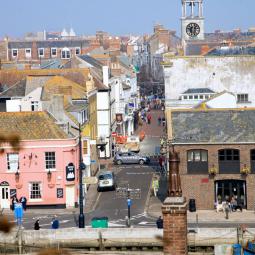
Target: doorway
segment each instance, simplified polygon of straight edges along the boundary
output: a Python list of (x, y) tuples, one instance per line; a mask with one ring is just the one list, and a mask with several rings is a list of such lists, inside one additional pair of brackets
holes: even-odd
[(10, 194), (9, 183), (4, 181), (0, 183), (0, 208), (3, 209), (10, 209)]
[(247, 207), (246, 185), (246, 181), (240, 180), (217, 180), (219, 181), (215, 181), (215, 202), (220, 200), (223, 201), (230, 201), (233, 196), (237, 199), (238, 204), (242, 205), (244, 209), (245, 208)]
[(66, 207), (74, 207), (75, 205), (75, 186), (73, 185), (69, 186), (66, 186)]

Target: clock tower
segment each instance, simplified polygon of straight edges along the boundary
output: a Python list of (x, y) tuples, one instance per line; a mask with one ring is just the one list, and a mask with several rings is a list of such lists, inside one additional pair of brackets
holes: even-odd
[(204, 27), (203, 6), (203, 0), (182, 0), (182, 14), (181, 23), (182, 29), (181, 34), (182, 32), (182, 38), (183, 42), (187, 41), (200, 40), (204, 40)]

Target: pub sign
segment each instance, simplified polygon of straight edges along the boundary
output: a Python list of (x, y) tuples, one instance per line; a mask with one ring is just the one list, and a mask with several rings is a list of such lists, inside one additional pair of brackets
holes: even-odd
[(75, 167), (73, 163), (69, 163), (66, 167), (66, 181), (74, 181), (75, 179)]

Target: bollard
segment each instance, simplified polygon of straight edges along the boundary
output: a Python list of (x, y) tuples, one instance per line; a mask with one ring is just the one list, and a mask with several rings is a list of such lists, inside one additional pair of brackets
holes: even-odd
[(225, 209), (225, 210), (226, 217), (224, 218), (229, 219), (229, 209), (228, 205)]

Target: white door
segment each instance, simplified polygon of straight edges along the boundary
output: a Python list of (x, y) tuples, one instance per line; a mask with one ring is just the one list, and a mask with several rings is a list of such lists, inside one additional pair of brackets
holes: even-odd
[(9, 186), (0, 186), (0, 208), (3, 209), (9, 209), (10, 207), (10, 195)]
[(66, 207), (74, 207), (75, 205), (75, 186), (73, 185), (71, 186), (66, 186)]

